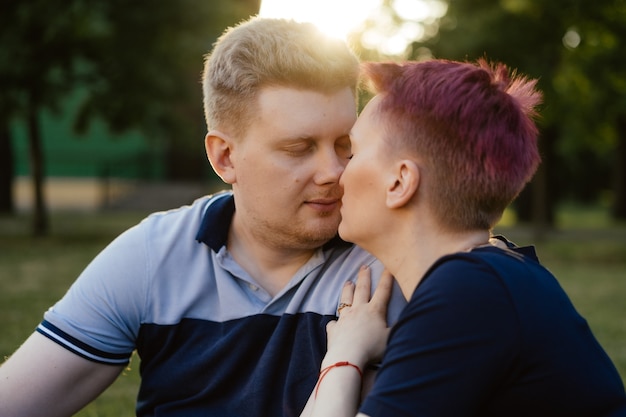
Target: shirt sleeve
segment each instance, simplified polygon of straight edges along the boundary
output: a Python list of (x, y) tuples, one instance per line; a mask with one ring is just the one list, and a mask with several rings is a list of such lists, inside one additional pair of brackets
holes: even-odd
[(44, 314), (44, 319), (38, 327), (37, 331), (69, 350), (87, 359), (100, 363), (116, 365), (127, 364), (134, 349), (142, 317), (142, 312), (146, 302), (148, 260), (144, 235), (145, 222), (124, 232), (94, 258), (62, 298)]
[(457, 417), (477, 415), (482, 399), (498, 388), (495, 382), (502, 379), (511, 365), (519, 344), (520, 335), (516, 312), (506, 289), (490, 266), (468, 257), (451, 259), (432, 269), (417, 288), (409, 304), (392, 330), (383, 362), (372, 391), (361, 406), (361, 411), (370, 416), (452, 416)]

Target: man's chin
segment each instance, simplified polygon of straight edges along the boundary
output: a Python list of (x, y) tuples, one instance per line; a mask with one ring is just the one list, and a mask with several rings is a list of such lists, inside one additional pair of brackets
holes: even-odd
[(308, 238), (312, 241), (316, 241), (318, 243), (317, 246), (321, 246), (329, 241), (334, 238), (337, 234), (337, 228), (340, 220), (334, 221), (330, 219), (323, 219), (327, 221), (320, 222), (314, 227), (309, 228)]

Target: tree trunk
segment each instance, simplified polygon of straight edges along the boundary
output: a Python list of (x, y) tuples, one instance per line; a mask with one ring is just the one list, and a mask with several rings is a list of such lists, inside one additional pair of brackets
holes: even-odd
[(0, 214), (12, 214), (14, 211), (14, 204), (12, 188), (14, 177), (14, 170), (13, 155), (11, 139), (11, 135), (8, 123), (5, 120), (0, 123)]
[(550, 215), (550, 211), (551, 209), (548, 197), (548, 172), (546, 165), (542, 164), (535, 175), (531, 188), (531, 218), (534, 241), (544, 241), (546, 233), (551, 228)]
[(30, 167), (34, 194), (34, 205), (32, 231), (35, 236), (43, 236), (47, 234), (49, 230), (49, 225), (43, 190), (44, 174), (44, 164), (42, 151), (41, 136), (40, 128), (38, 118), (38, 107), (31, 101), (28, 111), (28, 126)]
[(542, 130), (539, 140), (539, 147), (542, 158), (542, 162), (532, 181), (522, 192), (517, 199), (514, 204), (517, 216), (519, 222), (531, 225), (533, 232), (533, 240), (538, 241), (544, 239), (546, 233), (554, 226), (555, 220), (555, 209), (558, 198), (554, 181), (554, 167), (556, 155), (555, 150), (555, 142), (558, 136), (558, 129), (553, 127), (547, 127)]
[(539, 147), (542, 158), (542, 162), (536, 174), (533, 182), (532, 193), (531, 220), (533, 225), (534, 239), (539, 242), (544, 239), (547, 232), (554, 227), (556, 206), (559, 198), (555, 183), (556, 174), (555, 169), (557, 160), (556, 149), (556, 143), (559, 136), (559, 130), (557, 126), (552, 125), (544, 128), (539, 139)]
[(626, 115), (623, 115), (618, 118), (617, 125), (618, 142), (613, 166), (614, 172), (613, 184), (614, 198), (612, 209), (612, 217), (617, 220), (626, 220)]

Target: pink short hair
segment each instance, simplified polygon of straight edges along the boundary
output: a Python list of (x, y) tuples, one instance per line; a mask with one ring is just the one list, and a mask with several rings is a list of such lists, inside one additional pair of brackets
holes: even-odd
[(541, 101), (542, 95), (536, 88), (536, 81), (514, 74), (502, 63), (490, 64), (483, 60), (474, 63), (433, 60), (400, 64), (388, 63), (363, 63), (363, 74), (370, 82), (372, 91), (383, 95), (378, 110), (389, 134), (385, 139), (391, 148), (416, 157), (424, 168), (424, 189), (442, 226), (451, 230), (491, 229), (500, 218), (504, 210), (532, 178), (540, 161), (537, 143), (538, 130), (534, 122), (536, 107)]

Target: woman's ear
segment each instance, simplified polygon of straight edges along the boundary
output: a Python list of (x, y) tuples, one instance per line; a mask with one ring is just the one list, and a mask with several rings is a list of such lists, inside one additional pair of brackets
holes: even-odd
[(210, 130), (205, 137), (205, 150), (210, 163), (216, 174), (227, 184), (232, 184), (236, 182), (235, 169), (231, 159), (232, 145), (232, 141), (230, 137), (222, 132), (217, 130)]
[(420, 181), (420, 171), (418, 166), (414, 161), (405, 159), (397, 162), (394, 167), (392, 182), (387, 189), (386, 205), (390, 208), (400, 208), (408, 204), (417, 192)]

